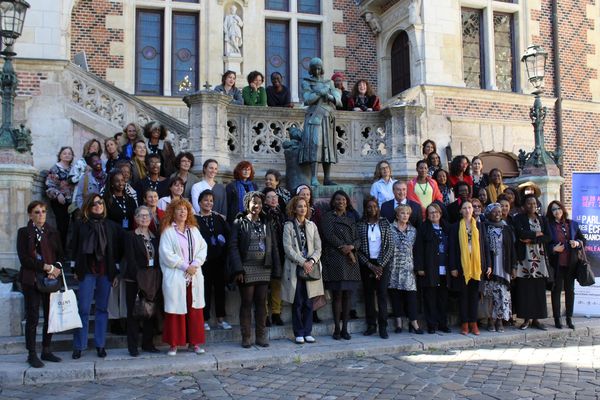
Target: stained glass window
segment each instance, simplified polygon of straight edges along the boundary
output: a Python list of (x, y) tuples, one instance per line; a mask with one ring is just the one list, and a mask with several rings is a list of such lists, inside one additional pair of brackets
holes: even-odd
[(289, 11), (289, 0), (266, 0), (265, 3), (265, 8), (269, 10), (284, 11)]
[(513, 16), (509, 14), (499, 13), (494, 13), (493, 21), (494, 23), (494, 31), (496, 84), (499, 90), (506, 91), (514, 91), (514, 65), (513, 30)]
[(298, 12), (302, 13), (319, 14), (320, 14), (320, 0), (297, 0), (297, 8)]
[(483, 61), (483, 53), (481, 49), (482, 41), (482, 30), (481, 28), (482, 14), (481, 10), (462, 8), (462, 27), (463, 49), (463, 78), (467, 87), (472, 88), (484, 88)]
[(321, 48), (320, 25), (316, 24), (309, 24), (303, 23), (298, 25), (298, 73), (299, 95), (300, 99), (302, 96), (302, 92), (301, 87), (302, 83), (302, 79), (309, 76), (309, 64), (311, 59), (315, 57), (321, 57)]
[(270, 75), (274, 72), (280, 72), (283, 78), (284, 85), (289, 86), (289, 25), (287, 21), (282, 21), (266, 20), (266, 47), (265, 51), (266, 59), (266, 75), (267, 85), (270, 85)]
[(173, 13), (172, 32), (171, 61), (172, 65), (171, 84), (171, 90), (173, 95), (185, 95), (198, 90), (198, 19), (197, 14), (177, 13)]
[(158, 11), (142, 10), (138, 10), (137, 14), (136, 29), (136, 67), (135, 86), (137, 94), (148, 95), (162, 95), (162, 71), (163, 67), (162, 40), (163, 33), (162, 12)]

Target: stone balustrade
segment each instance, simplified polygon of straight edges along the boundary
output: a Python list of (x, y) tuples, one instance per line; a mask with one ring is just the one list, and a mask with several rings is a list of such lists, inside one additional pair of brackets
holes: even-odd
[[(305, 109), (297, 108), (248, 107), (231, 104), (229, 97), (211, 91), (203, 91), (183, 99), (189, 107), (190, 135), (190, 148), (198, 159), (213, 158), (219, 160), (221, 172), (230, 173), (240, 160), (251, 161), (259, 173), (269, 168), (274, 168), (285, 174), (285, 162), (283, 144), (289, 137), (290, 129), (294, 127), (303, 128)], [(340, 111), (336, 112), (336, 149), (338, 156), (338, 163), (332, 167), (332, 178), (338, 182), (348, 184), (360, 184), (366, 181), (371, 182), (375, 165), (379, 160), (389, 160), (396, 176), (414, 175), (414, 164), (420, 158), (421, 106), (403, 105), (378, 112), (367, 113)]]

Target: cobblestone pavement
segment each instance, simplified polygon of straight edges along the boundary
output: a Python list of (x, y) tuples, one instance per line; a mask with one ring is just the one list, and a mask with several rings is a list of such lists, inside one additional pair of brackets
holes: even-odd
[(359, 357), (308, 363), (293, 363), (289, 365), (137, 378), (31, 386), (7, 387), (0, 392), (0, 399), (234, 399), (296, 399), (300, 400), (335, 399), (523, 399), (600, 399), (600, 381), (598, 375), (600, 364), (600, 336), (587, 337), (571, 337), (510, 345), (484, 346), (474, 349), (435, 351), (387, 355), (375, 357)]

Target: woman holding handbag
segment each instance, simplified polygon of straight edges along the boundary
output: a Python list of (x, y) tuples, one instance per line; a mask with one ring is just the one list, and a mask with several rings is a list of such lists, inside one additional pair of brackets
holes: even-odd
[(571, 330), (575, 328), (572, 319), (574, 304), (574, 282), (576, 277), (578, 258), (578, 251), (584, 251), (586, 240), (579, 228), (579, 224), (575, 221), (568, 219), (568, 213), (563, 204), (555, 200), (548, 205), (546, 216), (548, 220), (548, 224), (550, 229), (551, 241), (548, 246), (549, 261), (554, 270), (554, 284), (551, 296), (553, 315), (556, 328), (562, 329), (562, 325), (560, 315), (561, 308), (560, 303), (561, 292), (565, 291), (566, 323)]
[(145, 206), (140, 206), (135, 210), (134, 217), (136, 227), (134, 231), (126, 232), (124, 240), (124, 261), (121, 266), (121, 276), (125, 283), (126, 287), (127, 321), (127, 339), (129, 354), (134, 357), (138, 356), (139, 321), (134, 314), (134, 310), (137, 296), (147, 302), (154, 304), (154, 314), (149, 318), (145, 318), (142, 322), (142, 350), (152, 353), (160, 352), (153, 344), (154, 330), (156, 323), (156, 305), (159, 295), (161, 283), (161, 276), (158, 247), (159, 243), (158, 238), (149, 229), (151, 218), (151, 210)]
[(177, 346), (182, 346), (189, 342), (189, 349), (197, 354), (202, 354), (206, 351), (200, 347), (205, 343), (205, 336), (203, 310), (205, 305), (204, 296), (204, 279), (201, 268), (206, 259), (207, 251), (207, 246), (198, 228), (191, 203), (183, 199), (177, 199), (170, 203), (161, 222), (161, 236), (159, 250), (160, 264), (163, 275), (162, 285), (165, 315), (163, 333), (163, 341), (169, 344), (168, 356), (175, 356), (177, 352)]
[(282, 280), (282, 290), (281, 295), (282, 299), (292, 304), (292, 323), (296, 344), (312, 343), (316, 341), (312, 334), (312, 324), (313, 298), (324, 294), (323, 285), (321, 278), (321, 266), (320, 262), (321, 250), (321, 241), (316, 224), (309, 220), (311, 215), (309, 204), (303, 197), (295, 196), (290, 201), (287, 207), (287, 213), (290, 220), (285, 223), (283, 231), (283, 243), (285, 258)]
[(55, 229), (46, 223), (47, 207), (43, 202), (33, 201), (28, 206), (29, 221), (26, 227), (19, 228), (17, 236), (17, 252), (21, 266), (19, 277), (24, 298), (26, 324), (25, 330), (26, 347), (29, 353), (27, 361), (33, 368), (40, 368), (44, 366), (43, 362), (37, 357), (36, 348), (36, 331), (39, 318), (39, 307), (42, 302), (44, 319), (42, 349), (41, 360), (60, 363), (61, 359), (53, 354), (50, 349), (52, 334), (48, 334), (49, 300), (50, 293), (41, 291), (44, 278), (56, 279), (61, 273), (63, 254), (60, 235)]

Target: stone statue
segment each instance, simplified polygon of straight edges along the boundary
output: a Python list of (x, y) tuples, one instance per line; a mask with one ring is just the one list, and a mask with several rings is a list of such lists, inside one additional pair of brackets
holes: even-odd
[(303, 79), (302, 86), (304, 104), (308, 107), (305, 114), (304, 127), (302, 134), (302, 144), (299, 155), (299, 164), (310, 164), (311, 178), (311, 186), (318, 186), (317, 171), (317, 164), (322, 162), (324, 174), (324, 185), (335, 185), (330, 176), (331, 163), (337, 163), (337, 156), (335, 138), (335, 115), (336, 105), (341, 106), (341, 92), (335, 88), (332, 81), (324, 78), (323, 64), (321, 58), (314, 58), (310, 61), (309, 72), (310, 76)]
[(225, 56), (241, 56), (242, 38), (242, 33), (243, 21), (237, 14), (237, 8), (235, 5), (231, 5), (229, 9), (229, 14), (225, 16), (223, 25), (225, 46)]
[(366, 12), (364, 15), (365, 20), (369, 26), (374, 35), (377, 36), (382, 30), (380, 22), (378, 17), (371, 12)]
[(19, 128), (13, 130), (14, 135), (16, 144), (16, 151), (23, 153), (30, 153), (32, 146), (32, 139), (31, 130), (25, 127), (22, 123)]
[(410, 3), (408, 7), (409, 19), (409, 24), (412, 25), (419, 25), (422, 23), (421, 16), (421, 4), (422, 0), (410, 0)]

